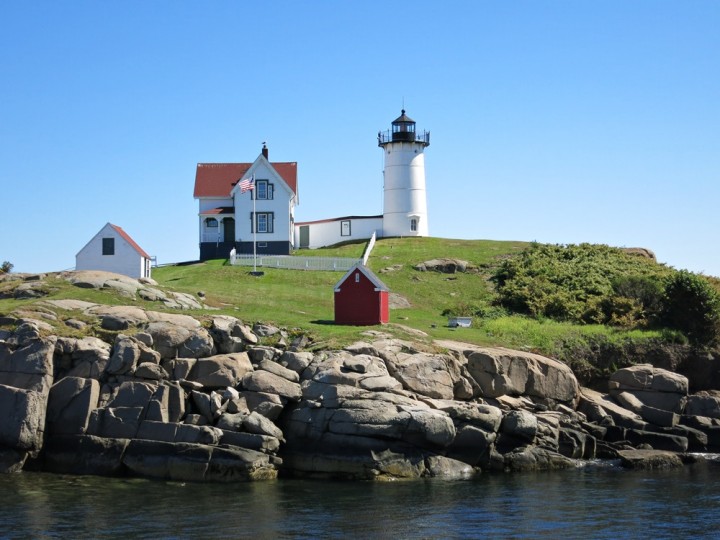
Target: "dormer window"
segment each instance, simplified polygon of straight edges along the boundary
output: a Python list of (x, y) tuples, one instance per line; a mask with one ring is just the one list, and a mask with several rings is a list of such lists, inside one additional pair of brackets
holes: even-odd
[(410, 230), (413, 232), (417, 232), (417, 226), (418, 222), (417, 218), (411, 218), (410, 223)]

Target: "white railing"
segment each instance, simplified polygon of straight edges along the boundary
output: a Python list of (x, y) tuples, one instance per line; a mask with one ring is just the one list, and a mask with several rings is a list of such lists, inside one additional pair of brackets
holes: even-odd
[[(362, 263), (362, 259), (327, 257), (312, 257), (277, 255), (257, 255), (257, 259), (256, 263), (258, 267), (302, 270), (347, 271), (358, 263)], [(254, 256), (251, 254), (237, 254), (235, 257), (230, 259), (231, 264), (241, 266), (255, 266)]]
[(376, 232), (373, 232), (372, 236), (369, 241), (362, 258), (362, 263), (365, 267), (367, 265), (367, 261), (374, 246), (376, 242)]
[(203, 232), (201, 236), (201, 242), (208, 243), (219, 243), (224, 241), (223, 234), (216, 232)]

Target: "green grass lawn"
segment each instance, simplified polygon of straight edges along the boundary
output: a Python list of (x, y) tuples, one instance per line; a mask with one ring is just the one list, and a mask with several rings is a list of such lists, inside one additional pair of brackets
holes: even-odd
[[(459, 240), (432, 238), (390, 239), (378, 240), (368, 262), (369, 267), (386, 283), (392, 292), (407, 300), (411, 307), (390, 310), (390, 326), (379, 327), (403, 338), (403, 326), (426, 332), (431, 339), (450, 339), (483, 345), (498, 345), (550, 353), (554, 345), (563, 339), (602, 334), (614, 339), (620, 339), (629, 333), (599, 325), (577, 325), (548, 321), (540, 321), (520, 316), (493, 316), (474, 318), (472, 329), (452, 329), (447, 327), (447, 318), (441, 312), (463, 305), (490, 308), (494, 293), (488, 279), (501, 260), (523, 249), (528, 243), (479, 240)], [(333, 287), (344, 274), (339, 272), (297, 271), (265, 268), (261, 278), (250, 275), (248, 267), (231, 267), (223, 259), (187, 266), (172, 266), (155, 269), (153, 276), (160, 284), (177, 290), (195, 294), (200, 291), (205, 293), (207, 303), (220, 309), (220, 313), (233, 315), (247, 322), (262, 321), (309, 331), (319, 345), (332, 347), (346, 344), (360, 338), (368, 328), (333, 325), (334, 309)], [(477, 268), (473, 272), (450, 274), (414, 270), (417, 264), (435, 258), (451, 258), (466, 260)], [(365, 248), (364, 242), (316, 250), (300, 250), (298, 255), (360, 258)], [(655, 337), (658, 333), (634, 331), (632, 337)]]
[[(655, 338), (660, 333), (648, 331), (625, 331), (601, 325), (580, 325), (507, 314), (492, 305), (495, 293), (489, 278), (501, 262), (526, 247), (528, 243), (479, 240), (458, 240), (434, 238), (391, 238), (378, 241), (367, 264), (386, 283), (392, 293), (408, 303), (409, 307), (390, 309), (390, 324), (376, 327), (356, 327), (334, 325), (334, 286), (343, 276), (342, 272), (263, 269), (264, 275), (257, 277), (251, 275), (248, 266), (230, 266), (224, 259), (186, 265), (161, 267), (154, 270), (153, 277), (162, 287), (195, 295), (202, 291), (206, 303), (214, 309), (183, 312), (204, 319), (216, 313), (235, 316), (247, 323), (262, 322), (272, 323), (290, 329), (300, 329), (312, 337), (316, 347), (339, 347), (363, 338), (363, 333), (369, 329), (383, 330), (399, 337), (419, 339), (413, 330), (420, 330), (428, 335), (427, 340), (448, 339), (483, 345), (503, 346), (552, 354), (560, 344), (599, 336), (612, 340)], [(128, 304), (154, 310), (164, 310), (161, 303), (126, 298), (110, 291), (78, 288), (56, 277), (46, 280), (47, 299), (69, 298), (114, 305)], [(434, 258), (462, 259), (473, 267), (470, 272), (451, 274), (417, 271), (414, 266)], [(361, 258), (367, 243), (358, 242), (327, 249), (298, 251), (299, 255)], [(475, 317), (471, 328), (451, 329), (447, 325), (446, 309), (456, 310), (464, 305), (483, 312), (485, 316)], [(0, 314), (43, 308), (34, 299), (22, 300), (7, 298), (0, 300)], [(72, 335), (76, 332), (58, 323), (59, 332)], [(18, 283), (0, 283), (0, 294), (10, 287)]]

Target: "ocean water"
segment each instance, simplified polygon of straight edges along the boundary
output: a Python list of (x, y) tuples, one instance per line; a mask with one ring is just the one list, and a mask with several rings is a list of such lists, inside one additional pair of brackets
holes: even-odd
[(285, 479), (269, 482), (238, 484), (199, 484), (147, 480), (55, 475), (27, 472), (14, 475), (0, 475), (0, 538), (378, 538), (648, 538), (720, 538), (720, 464), (698, 464), (674, 471), (634, 472), (606, 463), (557, 472), (498, 474), (485, 474), (468, 481), (425, 480), (381, 483), (318, 481)]

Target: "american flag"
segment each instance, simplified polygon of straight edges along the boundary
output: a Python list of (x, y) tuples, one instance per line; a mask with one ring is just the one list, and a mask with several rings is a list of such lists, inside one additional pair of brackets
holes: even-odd
[(254, 174), (253, 176), (240, 182), (239, 185), (242, 194), (243, 193), (254, 189)]

